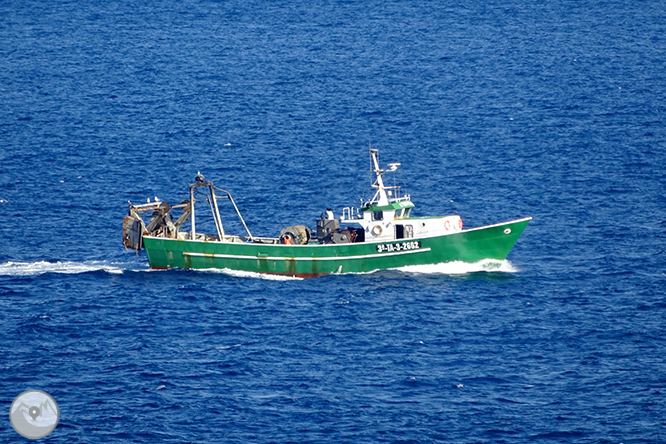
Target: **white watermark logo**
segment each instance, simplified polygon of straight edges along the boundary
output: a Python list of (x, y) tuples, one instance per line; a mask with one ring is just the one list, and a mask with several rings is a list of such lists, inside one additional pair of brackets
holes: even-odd
[(43, 438), (51, 433), (57, 425), (59, 420), (59, 408), (54, 398), (44, 391), (38, 390), (29, 390), (22, 393), (15, 398), (10, 408), (10, 421), (12, 426), (17, 433), (26, 438), (35, 439)]

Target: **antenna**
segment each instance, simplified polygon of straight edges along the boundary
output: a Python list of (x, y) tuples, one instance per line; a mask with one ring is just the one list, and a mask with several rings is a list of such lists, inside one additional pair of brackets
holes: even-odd
[(369, 150), (370, 156), (369, 154), (370, 165), (370, 169), (371, 179), (370, 181), (371, 187), (374, 183), (374, 169), (372, 155), (372, 147), (371, 140), (369, 140)]

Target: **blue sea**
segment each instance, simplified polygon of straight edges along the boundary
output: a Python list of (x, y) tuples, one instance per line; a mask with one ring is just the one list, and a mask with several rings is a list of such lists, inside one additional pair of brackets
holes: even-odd
[[(306, 1), (170, 0), (117, 2), (8, 0), (0, 3), (0, 400), (1, 442), (26, 442), (10, 426), (9, 409), (14, 397), (29, 389), (46, 390), (60, 405), (60, 423), (45, 443), (664, 443), (666, 436), (666, 10), (663, 0), (610, 0), (531, 2), (522, 0)], [(414, 216), (460, 214), (467, 228), (530, 216), (534, 217), (506, 261), (443, 264), (301, 280), (226, 271), (150, 270), (145, 253), (124, 250), (120, 229), (129, 202), (182, 201), (198, 171), (232, 194), (254, 235), (275, 236), (288, 225), (313, 223), (328, 206), (336, 212), (371, 196), (368, 147), (379, 148), (381, 163), (401, 162), (395, 178), (416, 204)], [(244, 234), (232, 208), (222, 206), (226, 231)]]

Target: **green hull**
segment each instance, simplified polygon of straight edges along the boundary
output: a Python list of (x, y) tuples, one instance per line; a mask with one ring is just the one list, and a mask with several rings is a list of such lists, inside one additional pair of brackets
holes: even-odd
[(531, 218), (517, 220), (434, 237), (402, 239), (386, 242), (364, 242), (360, 243), (295, 245), (179, 240), (160, 237), (144, 236), (143, 240), (151, 268), (227, 269), (301, 277), (315, 277), (335, 273), (362, 272), (413, 265), (432, 264), (456, 261), (473, 263), (485, 259), (505, 259)]

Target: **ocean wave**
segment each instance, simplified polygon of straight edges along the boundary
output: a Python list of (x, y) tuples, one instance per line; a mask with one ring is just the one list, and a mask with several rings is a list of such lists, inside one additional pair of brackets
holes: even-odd
[[(111, 274), (121, 274), (126, 271), (154, 271), (149, 268), (136, 269), (136, 264), (126, 264), (102, 262), (79, 262), (65, 261), (51, 262), (47, 261), (27, 262), (10, 262), (0, 264), (0, 276), (29, 276), (49, 273), (64, 274), (77, 274), (101, 271)], [(419, 274), (437, 274), (458, 275), (479, 272), (489, 272), (514, 273), (519, 271), (509, 260), (495, 260), (487, 259), (475, 263), (457, 262), (451, 262), (423, 265), (413, 265), (393, 268), (406, 273)], [(299, 277), (226, 269), (193, 269), (192, 271), (207, 273), (218, 273), (236, 277), (283, 281), (304, 279)], [(370, 272), (360, 273), (342, 273), (345, 274), (371, 274), (382, 270), (375, 270)]]
[[(508, 260), (502, 260), (486, 259), (474, 263), (470, 263), (458, 261), (434, 264), (422, 265), (413, 265), (394, 268), (391, 269), (413, 274), (434, 274), (461, 275), (479, 272), (502, 273), (515, 273), (521, 271)], [(233, 269), (199, 269), (194, 271), (210, 273), (219, 273), (235, 277), (250, 278), (284, 281), (305, 279), (299, 277), (234, 270)], [(383, 270), (379, 269), (374, 271), (361, 272), (332, 273), (332, 275), (374, 274)]]
[(39, 275), (48, 273), (67, 274), (76, 274), (100, 271), (112, 274), (121, 274), (129, 268), (121, 264), (112, 264), (104, 262), (70, 262), (72, 261), (56, 262), (41, 261), (33, 262), (10, 262), (0, 264), (0, 276), (28, 276)]
[(249, 278), (253, 278), (269, 280), (285, 281), (292, 280), (302, 280), (303, 278), (292, 276), (281, 275), (261, 273), (255, 272), (236, 270), (225, 268), (220, 269), (191, 269), (194, 271), (209, 273), (218, 273), (236, 277)]
[(474, 263), (470, 263), (458, 261), (425, 265), (413, 265), (395, 268), (406, 273), (423, 274), (438, 274), (457, 275), (481, 272), (515, 273), (519, 271), (509, 260), (503, 260), (485, 259)]

